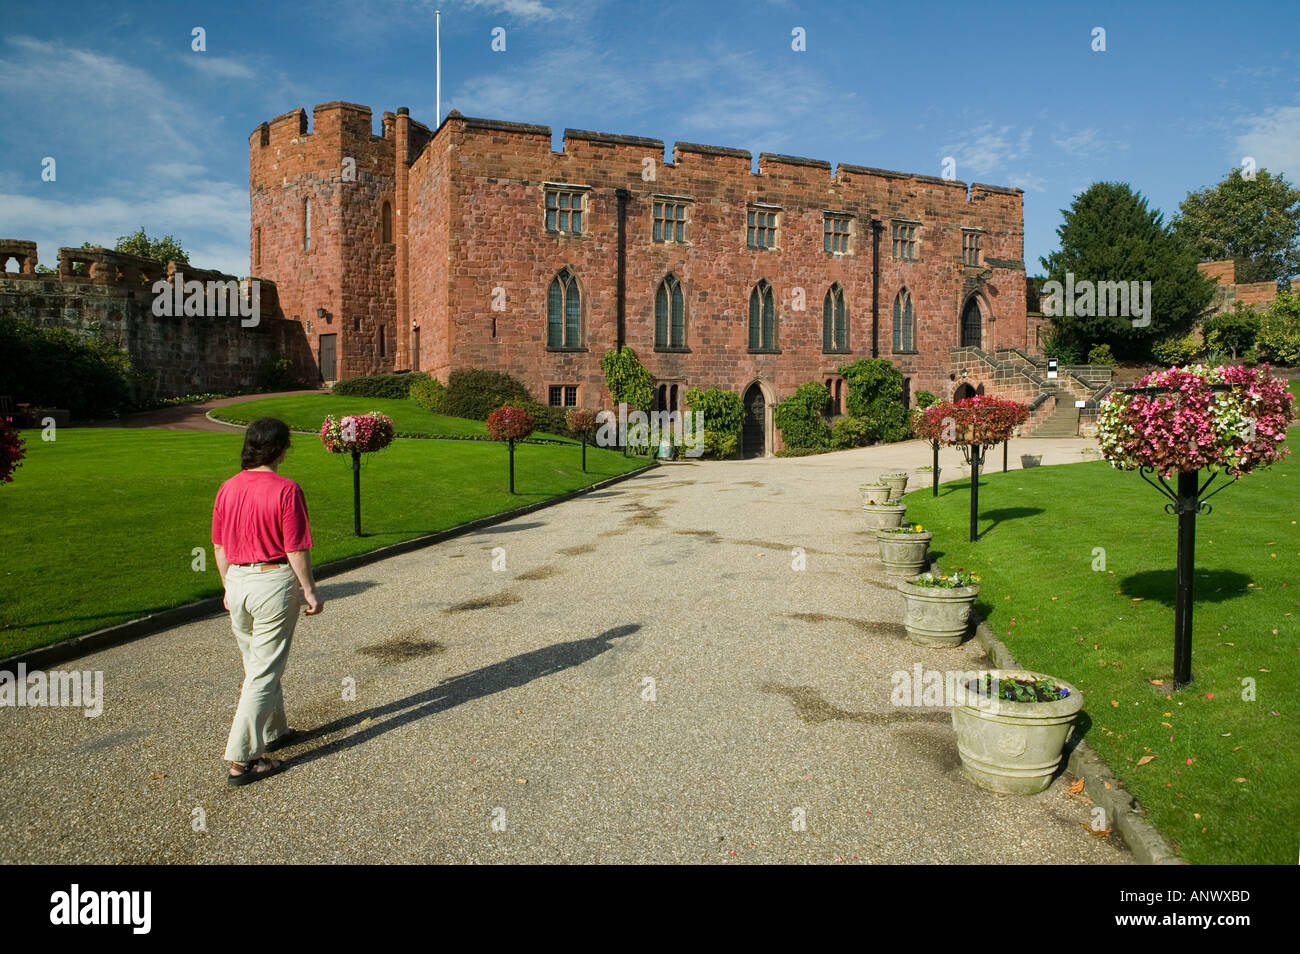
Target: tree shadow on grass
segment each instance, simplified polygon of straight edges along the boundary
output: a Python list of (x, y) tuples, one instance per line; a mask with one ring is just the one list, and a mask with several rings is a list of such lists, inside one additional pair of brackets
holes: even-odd
[(361, 730), (332, 740), (306, 752), (292, 756), (290, 765), (305, 764), (364, 743), (379, 735), (421, 718), (576, 667), (615, 647), (614, 641), (638, 632), (641, 624), (625, 624), (585, 639), (567, 641), (515, 656), (444, 680), (438, 685), (407, 697), (350, 714), (313, 729), (303, 731), (294, 746), (365, 724)]
[[(1193, 596), (1195, 601), (1216, 603), (1238, 598), (1248, 594), (1251, 577), (1233, 570), (1197, 570), (1194, 574)], [(1131, 597), (1154, 600), (1171, 607), (1175, 604), (1176, 586), (1176, 568), (1145, 571), (1128, 576), (1120, 581), (1120, 589), (1123, 594)]]
[(1035, 507), (1009, 507), (985, 511), (979, 514), (980, 521), (991, 521), (987, 527), (978, 533), (979, 537), (982, 538), (994, 530), (999, 524), (1010, 521), (1038, 515), (1044, 512), (1043, 508)]

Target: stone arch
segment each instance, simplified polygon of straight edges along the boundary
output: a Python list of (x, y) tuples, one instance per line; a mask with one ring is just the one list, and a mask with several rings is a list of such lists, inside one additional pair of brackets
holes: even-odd
[(760, 379), (754, 379), (741, 391), (744, 413), (740, 451), (744, 457), (768, 457), (774, 454), (774, 427), (773, 414), (775, 403), (775, 395), (771, 387)]
[(963, 303), (959, 319), (959, 347), (973, 346), (987, 351), (992, 350), (988, 343), (988, 326), (993, 318), (991, 306), (983, 293), (976, 291), (967, 296)]

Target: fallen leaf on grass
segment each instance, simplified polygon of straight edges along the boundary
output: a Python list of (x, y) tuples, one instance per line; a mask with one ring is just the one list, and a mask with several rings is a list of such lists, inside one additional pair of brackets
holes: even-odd
[(1163, 680), (1159, 679), (1150, 679), (1150, 683), (1157, 686), (1163, 686)]
[(1116, 700), (1111, 700), (1111, 703), (1110, 703), (1112, 707), (1118, 707), (1120, 703)]
[(151, 780), (157, 780), (162, 779), (166, 777), (165, 773), (153, 773), (150, 777)]
[(1243, 777), (1239, 777), (1234, 780), (1238, 783), (1244, 783), (1248, 780), (1247, 779)]
[(1145, 755), (1138, 760), (1137, 765), (1140, 766), (1144, 765), (1154, 760), (1157, 757), (1154, 755)]

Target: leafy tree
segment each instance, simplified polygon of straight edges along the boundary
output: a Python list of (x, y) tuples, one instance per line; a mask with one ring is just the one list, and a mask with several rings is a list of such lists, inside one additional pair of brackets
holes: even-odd
[(601, 369), (614, 403), (626, 403), (630, 410), (650, 411), (654, 401), (654, 378), (640, 362), (633, 349), (625, 345), (621, 350), (607, 352), (601, 359)]
[(831, 428), (824, 419), (823, 413), (831, 395), (824, 384), (817, 382), (809, 382), (800, 386), (793, 394), (774, 408), (774, 422), (782, 431), (786, 446), (792, 448), (823, 448), (829, 445), (831, 435)]
[(1240, 169), (1234, 169), (1216, 186), (1197, 192), (1190, 192), (1179, 206), (1179, 214), (1171, 221), (1174, 232), (1203, 260), (1233, 259), (1236, 264), (1236, 280), (1242, 283), (1273, 281), (1285, 286), (1289, 277), (1300, 273), (1300, 190), (1294, 187), (1282, 176), (1260, 169), (1253, 180), (1246, 179)]
[(1281, 292), (1263, 315), (1257, 339), (1259, 351), (1270, 361), (1287, 365), (1300, 365), (1300, 294)]
[(907, 412), (903, 404), (903, 375), (891, 362), (883, 358), (863, 359), (838, 369), (846, 384), (845, 410), (848, 415), (862, 419), (869, 427), (872, 440), (886, 442), (905, 440), (910, 434)]
[[(1161, 212), (1148, 208), (1146, 199), (1124, 183), (1095, 183), (1076, 198), (1070, 209), (1062, 210), (1064, 221), (1057, 231), (1061, 248), (1041, 261), (1051, 281), (1065, 284), (1070, 273), (1074, 282), (1150, 282), (1149, 315), (1135, 317), (1139, 309), (1130, 301), (1129, 316), (1095, 313), (1118, 311), (1094, 305), (1091, 315), (1052, 314), (1060, 345), (1085, 355), (1097, 344), (1109, 344), (1117, 358), (1146, 358), (1154, 341), (1188, 331), (1213, 298), (1214, 285), (1197, 271), (1197, 256), (1165, 226)], [(1044, 313), (1049, 311), (1048, 288), (1044, 286)]]
[(118, 251), (155, 260), (166, 266), (168, 262), (174, 261), (179, 265), (190, 265), (188, 254), (174, 237), (169, 234), (159, 239), (151, 240), (146, 234), (145, 230), (142, 226), (138, 231), (130, 235), (119, 237), (114, 248)]
[(1252, 308), (1238, 301), (1233, 311), (1222, 313), (1207, 320), (1203, 328), (1206, 345), (1212, 349), (1229, 351), (1234, 362), (1241, 355), (1253, 347), (1261, 325), (1260, 317)]

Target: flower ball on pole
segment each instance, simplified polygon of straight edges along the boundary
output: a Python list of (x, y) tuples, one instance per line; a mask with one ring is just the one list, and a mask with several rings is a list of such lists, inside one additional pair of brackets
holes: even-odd
[(394, 426), (390, 417), (378, 412), (346, 416), (338, 419), (329, 414), (323, 422), (319, 434), (326, 449), (332, 453), (351, 453), (354, 490), (354, 533), (361, 537), (360, 470), (362, 454), (379, 451), (387, 447), (394, 438)]
[(511, 405), (503, 405), (489, 415), (486, 421), (487, 433), (492, 440), (506, 441), (509, 451), (509, 492), (514, 495), (514, 453), (516, 441), (522, 440), (532, 433), (535, 427), (535, 421), (531, 414), (522, 408)]
[(570, 408), (566, 415), (566, 421), (570, 432), (580, 437), (582, 444), (582, 471), (586, 473), (586, 449), (596, 429), (597, 416), (595, 411), (585, 408)]
[(979, 468), (983, 449), (1009, 440), (1028, 419), (1028, 408), (1019, 402), (983, 395), (979, 395), (956, 402), (945, 402), (933, 405), (918, 414), (913, 424), (915, 435), (935, 445), (958, 446), (971, 466), (971, 492), (970, 541), (977, 541), (978, 495)]
[[(1135, 387), (1117, 392), (1100, 405), (1098, 419), (1099, 442), (1103, 456), (1119, 469), (1133, 470), (1168, 499), (1165, 511), (1179, 518), (1175, 610), (1174, 684), (1177, 689), (1191, 682), (1191, 651), (1196, 514), (1211, 512), (1207, 499), (1239, 478), (1282, 459), (1289, 452), (1284, 446), (1288, 427), (1295, 414), (1295, 400), (1283, 381), (1273, 378), (1267, 364), (1257, 368), (1192, 366), (1152, 372)], [(1221, 473), (1231, 478), (1206, 493)], [(1202, 483), (1198, 475), (1203, 468), (1210, 474)], [(1170, 487), (1169, 478), (1177, 474), (1176, 486)]]

